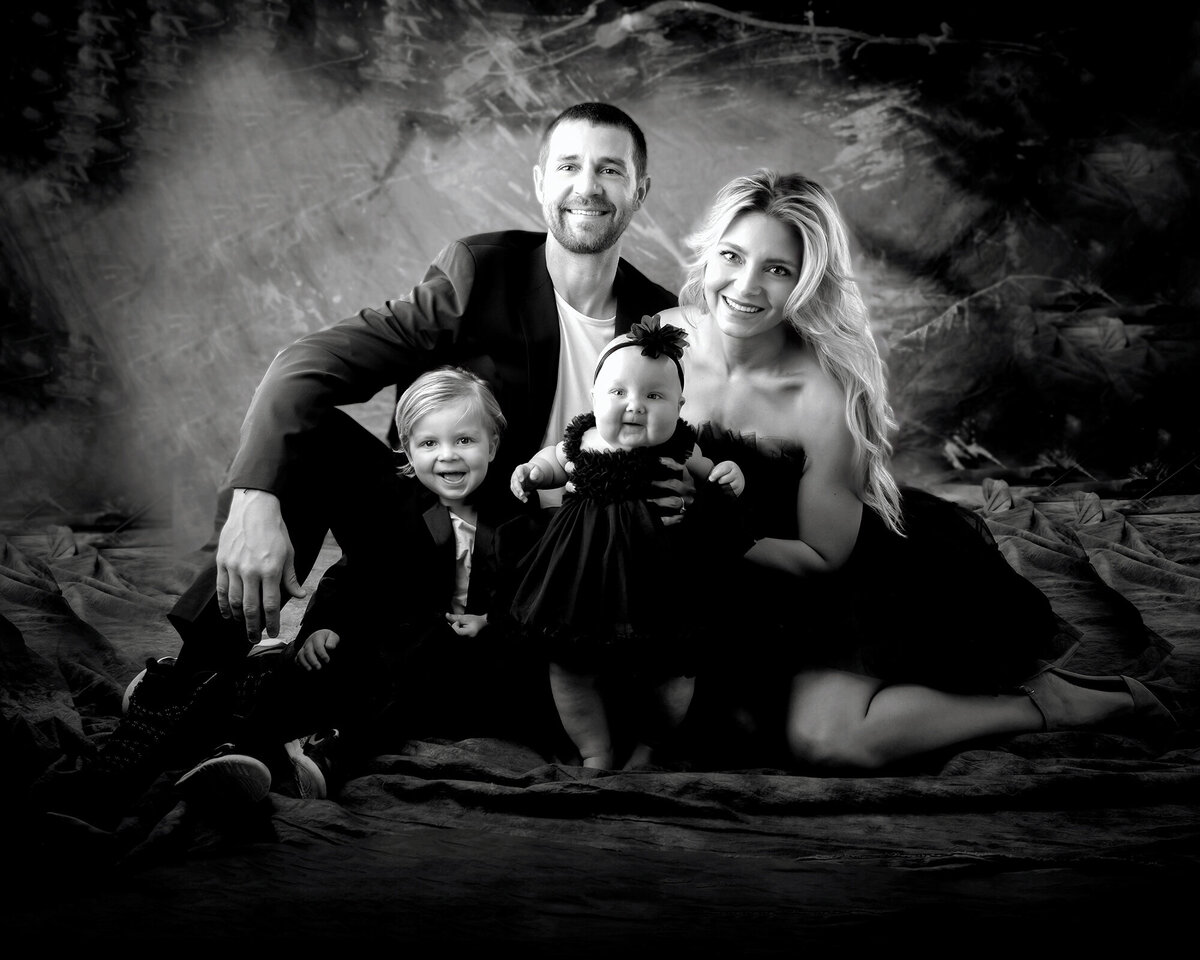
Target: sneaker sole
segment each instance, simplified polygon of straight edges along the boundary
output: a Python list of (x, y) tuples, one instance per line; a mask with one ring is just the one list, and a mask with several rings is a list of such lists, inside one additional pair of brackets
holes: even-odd
[(285, 749), (291, 761), (294, 771), (293, 782), (297, 796), (301, 799), (324, 799), (327, 795), (327, 785), (324, 775), (316, 762), (303, 752), (302, 741), (294, 740), (285, 745)]
[(194, 767), (180, 778), (175, 785), (190, 800), (211, 805), (255, 804), (267, 796), (271, 785), (271, 774), (265, 764), (253, 757), (240, 754), (228, 754), (206, 760)]

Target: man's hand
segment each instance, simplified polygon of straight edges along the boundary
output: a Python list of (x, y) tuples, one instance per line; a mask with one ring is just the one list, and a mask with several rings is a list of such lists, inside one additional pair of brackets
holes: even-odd
[(304, 670), (309, 671), (319, 670), (330, 661), (332, 652), (340, 642), (340, 636), (327, 628), (316, 631), (307, 637), (296, 656), (295, 660)]
[(447, 621), (456, 634), (463, 637), (476, 637), (487, 625), (487, 615), (480, 615), (447, 613), (445, 616)]
[(677, 478), (660, 480), (651, 485), (653, 490), (664, 491), (664, 495), (650, 501), (658, 506), (665, 512), (662, 517), (663, 526), (668, 526), (681, 521), (687, 509), (695, 500), (695, 483), (691, 475), (680, 462), (667, 458), (659, 458), (662, 464), (677, 472)]
[(258, 642), (264, 627), (271, 638), (278, 637), (282, 588), (290, 597), (303, 598), (306, 592), (295, 576), (294, 551), (282, 515), (278, 497), (266, 491), (237, 489), (233, 494), (230, 512), (220, 534), (216, 558), (217, 576), (216, 587), (218, 606), (223, 617), (244, 620), (248, 639)]

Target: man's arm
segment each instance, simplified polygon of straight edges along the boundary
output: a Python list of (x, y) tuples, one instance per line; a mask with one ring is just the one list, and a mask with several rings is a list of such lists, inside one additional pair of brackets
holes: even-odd
[(226, 486), (279, 492), (294, 461), (296, 444), (332, 407), (369, 401), (380, 390), (449, 360), (475, 281), (475, 260), (469, 248), (459, 240), (442, 250), (421, 281), (405, 298), (390, 301), (380, 309), (368, 309), (331, 327), (306, 335), (283, 349), (273, 360), (253, 397), (242, 426), (238, 450), (226, 479)]
[(264, 628), (270, 637), (278, 637), (279, 611), (286, 598), (305, 596), (294, 571), (294, 553), (277, 498), (306, 435), (332, 407), (369, 400), (381, 389), (446, 360), (458, 335), (475, 278), (475, 260), (467, 246), (458, 240), (445, 248), (407, 298), (389, 302), (380, 310), (368, 309), (330, 328), (300, 338), (276, 356), (255, 393), (242, 426), (238, 450), (225, 481), (234, 491), (230, 515), (221, 531), (216, 559), (218, 604), (224, 616), (244, 620), (248, 638), (256, 642)]

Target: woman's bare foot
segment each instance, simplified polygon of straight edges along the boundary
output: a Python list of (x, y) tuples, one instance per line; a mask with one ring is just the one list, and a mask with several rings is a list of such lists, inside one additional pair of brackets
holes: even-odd
[(1049, 669), (1025, 682), (1021, 688), (1030, 698), (1043, 716), (1043, 729), (1049, 731), (1085, 728), (1132, 713), (1134, 706), (1133, 696), (1125, 689), (1099, 689), (1079, 684)]

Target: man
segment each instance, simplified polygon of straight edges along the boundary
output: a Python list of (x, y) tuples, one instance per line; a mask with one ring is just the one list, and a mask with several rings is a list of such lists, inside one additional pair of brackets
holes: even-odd
[[(491, 385), (509, 425), (489, 475), (504, 492), (513, 467), (559, 437), (571, 417), (590, 408), (591, 377), (600, 348), (644, 316), (677, 304), (676, 297), (619, 258), (620, 238), (650, 191), (644, 135), (633, 120), (613, 105), (589, 102), (570, 107), (549, 123), (532, 177), (549, 233), (510, 231), (466, 237), (445, 247), (410, 294), (295, 341), (276, 356), (252, 400), (221, 498), (218, 521), (224, 513), (214, 566), (201, 573), (168, 616), (184, 641), (175, 664), (151, 662), (130, 699), (129, 711), (101, 752), (94, 774), (133, 781), (120, 789), (126, 796), (170, 744), (196, 751), (205, 737), (216, 736), (202, 703), (219, 698), (218, 715), (258, 709), (266, 701), (256, 685), (279, 672), (246, 656), (263, 632), (278, 637), (280, 607), (289, 598), (304, 598), (303, 583), (331, 529), (344, 555), (325, 579), (350, 567), (373, 578), (406, 575), (404, 564), (420, 562), (403, 553), (414, 507), (398, 501), (393, 450), (336, 407), (368, 400), (392, 385), (402, 391), (422, 372), (450, 363), (473, 371)], [(665, 481), (660, 506), (677, 514), (695, 489), (682, 473), (679, 481)], [(319, 703), (326, 687), (301, 699)], [(307, 685), (288, 682), (288, 697)]]
[[(642, 317), (675, 304), (677, 298), (619, 258), (620, 238), (651, 189), (644, 135), (633, 120), (615, 106), (583, 102), (565, 110), (547, 126), (532, 177), (549, 234), (512, 231), (468, 237), (445, 247), (410, 294), (295, 342), (276, 357), (256, 393), (243, 425), (238, 452), (227, 476), (228, 514), (219, 537), (215, 569), (200, 577), (169, 615), (185, 642), (179, 665), (217, 668), (246, 653), (245, 641), (278, 636), (280, 607), (289, 597), (304, 598), (303, 582), (330, 527), (346, 553), (351, 529), (377, 525), (364, 516), (335, 517), (348, 501), (362, 501), (361, 471), (338, 464), (349, 485), (320, 476), (343, 451), (323, 446), (312, 437), (334, 406), (366, 401), (392, 383), (402, 390), (419, 373), (450, 362), (474, 371), (493, 387), (510, 426), (492, 473), (506, 480), (511, 468), (544, 445), (557, 440), (571, 416), (588, 409), (592, 369), (601, 346)], [(213, 594), (221, 617), (245, 628), (240, 642), (214, 618)], [(685, 493), (683, 479), (661, 502), (678, 510)], [(323, 515), (330, 496), (337, 498), (331, 523)]]

